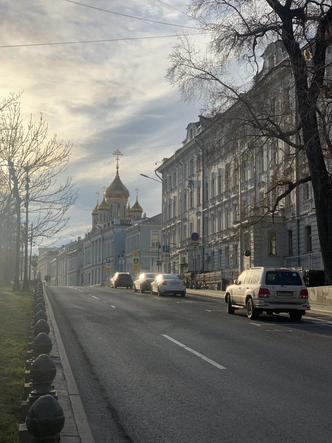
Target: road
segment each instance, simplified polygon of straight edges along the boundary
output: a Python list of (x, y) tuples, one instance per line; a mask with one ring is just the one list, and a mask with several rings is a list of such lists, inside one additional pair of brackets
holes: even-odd
[(234, 315), (226, 314), (226, 304), (221, 300), (197, 296), (177, 297), (135, 293), (131, 290), (96, 287), (52, 287), (51, 304), (81, 396), (96, 443), (108, 442), (161, 443), (226, 443), (263, 442), (270, 443), (309, 442), (332, 442), (331, 402), (332, 404), (332, 317), (309, 314), (299, 323), (292, 323), (287, 316), (262, 316), (256, 321), (250, 321), (239, 311)]

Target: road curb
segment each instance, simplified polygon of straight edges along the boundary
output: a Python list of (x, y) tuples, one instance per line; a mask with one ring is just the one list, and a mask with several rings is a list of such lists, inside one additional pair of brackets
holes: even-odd
[[(81, 443), (95, 443), (81, 399), (66, 353), (59, 329), (57, 325), (53, 311), (48, 297), (47, 288), (45, 288), (46, 301), (49, 318), (52, 324), (53, 330), (58, 351), (67, 387), (67, 390), (73, 414), (73, 418), (76, 424)], [(61, 442), (66, 443), (66, 437), (61, 437)]]

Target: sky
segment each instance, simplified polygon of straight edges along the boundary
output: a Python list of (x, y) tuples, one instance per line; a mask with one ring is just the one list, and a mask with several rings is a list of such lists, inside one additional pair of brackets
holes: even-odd
[(31, 115), (37, 121), (41, 113), (49, 125), (49, 137), (56, 133), (59, 140), (70, 141), (73, 146), (67, 173), (72, 179), (78, 189), (79, 197), (69, 212), (70, 220), (60, 239), (53, 246), (62, 246), (78, 236), (84, 236), (91, 228), (91, 213), (96, 204), (97, 196), (102, 201), (103, 187), (108, 187), (114, 178), (116, 170), (115, 150), (120, 150), (119, 170), (120, 178), (129, 191), (131, 206), (135, 203), (137, 193), (139, 202), (147, 216), (151, 217), (161, 212), (161, 185), (155, 181), (142, 177), (141, 173), (155, 178), (154, 171), (163, 158), (171, 156), (181, 145), (186, 135), (186, 127), (191, 122), (198, 121), (199, 105), (189, 105), (183, 102), (177, 89), (171, 86), (166, 78), (166, 71), (169, 65), (168, 57), (176, 40), (175, 36), (183, 32), (198, 34), (196, 23), (186, 14), (188, 2), (177, 0), (111, 0), (86, 0), (79, 2), (64, 0), (32, 0), (28, 2), (7, 0), (2, 0), (0, 4), (1, 38), (0, 46), (2, 79), (0, 86), (0, 95), (3, 99), (11, 93), (21, 93), (21, 108), (23, 120), (28, 121)]

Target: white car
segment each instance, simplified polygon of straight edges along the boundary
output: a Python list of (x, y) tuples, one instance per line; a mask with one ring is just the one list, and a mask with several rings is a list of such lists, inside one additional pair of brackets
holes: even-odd
[(227, 313), (234, 314), (235, 310), (241, 308), (246, 308), (247, 317), (251, 319), (256, 319), (260, 313), (265, 312), (268, 314), (288, 312), (292, 321), (300, 321), (306, 310), (310, 309), (308, 298), (308, 291), (300, 274), (295, 269), (281, 268), (254, 267), (247, 270), (243, 271), (235, 282), (226, 288), (225, 300), (227, 303)]
[(158, 274), (154, 281), (151, 284), (152, 295), (156, 293), (160, 296), (166, 294), (174, 294), (172, 295), (180, 294), (183, 298), (186, 294), (186, 286), (184, 281), (179, 275), (175, 274)]

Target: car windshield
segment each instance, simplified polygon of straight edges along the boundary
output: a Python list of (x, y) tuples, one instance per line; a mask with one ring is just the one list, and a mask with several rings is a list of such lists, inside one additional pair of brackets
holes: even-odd
[(145, 278), (154, 278), (155, 276), (155, 274), (153, 273), (146, 273), (145, 276)]
[(268, 285), (287, 285), (298, 286), (302, 285), (302, 282), (300, 277), (298, 273), (293, 271), (267, 271), (266, 274), (266, 278), (265, 283)]

